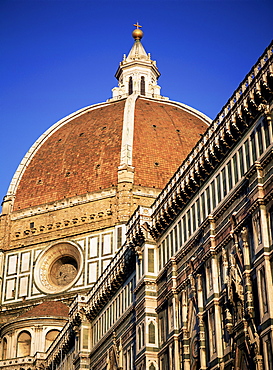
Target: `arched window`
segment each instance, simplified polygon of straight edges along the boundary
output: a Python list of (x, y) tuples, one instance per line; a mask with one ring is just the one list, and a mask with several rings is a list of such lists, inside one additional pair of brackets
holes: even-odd
[(138, 329), (138, 349), (140, 350), (142, 346), (142, 337), (141, 326), (139, 326)]
[(7, 339), (5, 338), (3, 339), (2, 352), (2, 360), (8, 359), (7, 358)]
[(46, 334), (45, 341), (45, 349), (46, 351), (54, 340), (55, 340), (59, 333), (59, 330), (53, 329), (55, 330), (51, 330)]
[(267, 313), (268, 311), (267, 294), (266, 289), (265, 274), (264, 269), (263, 267), (260, 271), (261, 290), (262, 298), (262, 300), (264, 313)]
[(154, 344), (155, 344), (155, 326), (153, 322), (151, 321), (148, 328), (149, 336), (149, 343)]
[(128, 87), (129, 94), (130, 96), (133, 92), (133, 84), (132, 77), (129, 77), (129, 87), (128, 85), (129, 89)]
[(17, 357), (23, 357), (28, 356), (30, 355), (31, 343), (31, 336), (29, 332), (25, 331), (22, 331), (18, 337), (17, 344)]
[(145, 95), (145, 80), (144, 76), (141, 76), (141, 82), (140, 91), (141, 95)]

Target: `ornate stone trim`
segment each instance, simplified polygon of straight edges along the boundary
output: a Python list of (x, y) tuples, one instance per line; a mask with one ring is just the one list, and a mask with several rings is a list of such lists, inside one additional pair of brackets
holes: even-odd
[(81, 273), (83, 265), (83, 255), (81, 249), (76, 244), (69, 241), (62, 241), (51, 245), (40, 254), (37, 260), (34, 271), (34, 279), (38, 289), (47, 294), (55, 294), (67, 290), (72, 286), (73, 286), (78, 279)]

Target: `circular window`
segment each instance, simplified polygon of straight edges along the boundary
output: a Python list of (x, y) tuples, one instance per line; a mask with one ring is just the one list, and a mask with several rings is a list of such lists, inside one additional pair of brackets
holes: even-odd
[(82, 269), (82, 263), (83, 259), (81, 250), (74, 244), (70, 242), (61, 242), (51, 246), (41, 253), (36, 262), (34, 274), (35, 281), (38, 288), (45, 293), (57, 293), (69, 289), (78, 279)]

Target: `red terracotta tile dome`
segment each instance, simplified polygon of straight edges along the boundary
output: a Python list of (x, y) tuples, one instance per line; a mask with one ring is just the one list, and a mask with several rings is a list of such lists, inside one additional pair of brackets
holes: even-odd
[(26, 318), (43, 317), (63, 317), (68, 318), (69, 309), (68, 306), (63, 303), (59, 301), (46, 301), (36, 306), (25, 312), (18, 317), (22, 318)]
[[(78, 195), (82, 195), (103, 189), (108, 189), (117, 185), (117, 174), (118, 168), (121, 164), (122, 140), (124, 128), (126, 103), (129, 98), (91, 106), (74, 113), (52, 126), (32, 147), (20, 165), (11, 184), (10, 191), (15, 197), (13, 210), (17, 210), (52, 202)], [(184, 105), (174, 102), (138, 97), (135, 102), (133, 123), (132, 154), (131, 164), (134, 168), (134, 183), (141, 186), (162, 189), (165, 184), (190, 151), (205, 130), (209, 121), (204, 115)]]

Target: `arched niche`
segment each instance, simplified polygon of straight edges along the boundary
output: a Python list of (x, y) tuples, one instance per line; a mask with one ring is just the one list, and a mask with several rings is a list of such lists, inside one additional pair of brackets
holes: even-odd
[(48, 331), (45, 338), (45, 351), (49, 348), (52, 343), (56, 338), (58, 335), (60, 331), (56, 329), (55, 329)]
[(141, 76), (140, 89), (140, 91), (141, 95), (145, 95), (145, 77), (143, 76)]
[(154, 344), (155, 344), (155, 326), (152, 320), (149, 324), (148, 329), (149, 339), (149, 343)]
[(131, 76), (130, 75), (129, 80), (128, 86), (129, 84), (128, 88), (128, 92), (130, 96), (133, 92), (133, 81)]
[(19, 335), (17, 341), (17, 357), (23, 357), (28, 356), (30, 355), (31, 347), (31, 336), (29, 332), (27, 331), (22, 331)]
[(7, 339), (4, 337), (2, 345), (2, 360), (8, 359), (7, 358), (7, 347), (8, 349), (7, 344)]

